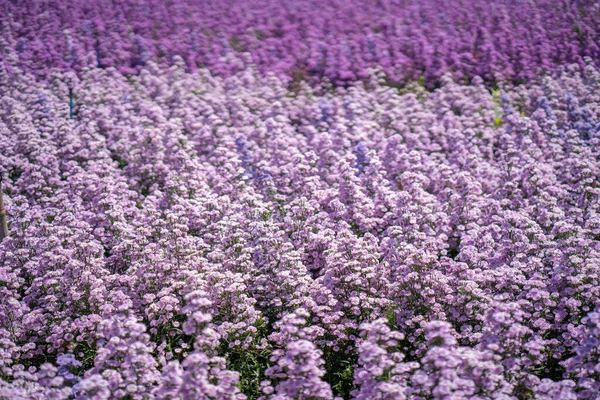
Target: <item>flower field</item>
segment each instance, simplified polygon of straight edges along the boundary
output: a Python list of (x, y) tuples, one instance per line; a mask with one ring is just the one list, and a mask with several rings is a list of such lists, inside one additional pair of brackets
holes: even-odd
[(226, 0), (24, 1), (0, 1), (0, 173), (9, 234), (0, 243), (0, 399), (201, 399), (321, 400), (600, 399), (600, 4), (574, 0), (329, 0)]

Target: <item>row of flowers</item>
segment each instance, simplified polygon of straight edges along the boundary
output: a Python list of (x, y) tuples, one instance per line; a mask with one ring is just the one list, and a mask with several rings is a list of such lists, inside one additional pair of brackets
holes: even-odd
[(49, 67), (78, 71), (90, 64), (102, 68), (113, 66), (125, 73), (136, 73), (150, 60), (171, 66), (175, 56), (181, 56), (190, 70), (206, 66), (214, 75), (229, 76), (243, 70), (250, 64), (257, 65), (261, 72), (271, 71), (290, 81), (327, 77), (337, 85), (367, 79), (369, 67), (380, 66), (392, 84), (423, 78), (428, 85), (435, 85), (446, 72), (452, 72), (457, 79), (467, 81), (477, 75), (488, 81), (505, 80), (528, 82), (543, 72), (554, 71), (561, 66), (573, 63), (583, 66), (584, 57), (600, 58), (599, 38), (600, 6), (597, 2), (576, 0), (501, 1), (473, 0), (376, 0), (317, 0), (244, 0), (233, 2), (227, 0), (195, 1), (128, 0), (115, 2), (111, 0), (55, 2), (26, 0), (22, 1), (5, 1), (0, 4), (0, 24), (3, 31), (0, 43), (0, 56), (5, 60), (18, 60), (21, 67), (45, 79)]

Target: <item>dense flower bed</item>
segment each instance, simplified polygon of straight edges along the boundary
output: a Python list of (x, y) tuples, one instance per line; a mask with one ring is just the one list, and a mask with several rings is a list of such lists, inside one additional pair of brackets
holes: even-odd
[(467, 80), (477, 74), (486, 80), (507, 79), (524, 83), (540, 74), (574, 62), (583, 67), (583, 57), (589, 56), (599, 60), (600, 6), (596, 1), (572, 0), (294, 0), (170, 0), (75, 0), (69, 1), (7, 0), (0, 3), (0, 19), (3, 31), (0, 49), (4, 57), (17, 57), (22, 68), (34, 71), (38, 77), (46, 77), (48, 66), (79, 70), (88, 64), (88, 56), (100, 67), (116, 66), (121, 72), (135, 73), (150, 60), (171, 66), (175, 55), (183, 57), (189, 68), (206, 67), (217, 75), (228, 76), (245, 68), (250, 61), (262, 71), (273, 71), (282, 79), (298, 80), (324, 76), (339, 84), (368, 78), (368, 67), (379, 66), (386, 72), (389, 82), (403, 83), (423, 77), (432, 86), (445, 72), (452, 71), (457, 78)]
[(433, 93), (415, 82), (399, 90), (386, 86), (384, 73), (372, 69), (364, 82), (348, 88), (300, 83), (294, 93), (279, 78), (248, 68), (224, 80), (204, 70), (188, 73), (183, 59), (177, 58), (168, 70), (149, 62), (137, 76), (124, 76), (115, 69), (83, 68), (80, 74), (53, 71), (43, 83), (14, 66), (0, 66), (0, 172), (4, 175), (11, 236), (0, 243), (0, 398), (159, 399), (330, 399), (335, 396), (362, 399), (496, 398), (595, 399), (600, 388), (600, 215), (600, 134), (600, 74), (591, 63), (584, 70), (574, 65), (526, 86), (503, 85), (491, 91), (477, 78), (467, 87), (444, 75)]
[(431, 1), (404, 0), (74, 1), (0, 1), (0, 169), (10, 235), (0, 242), (0, 399), (323, 399), (599, 399), (600, 374), (600, 7), (596, 2), (571, 0)]

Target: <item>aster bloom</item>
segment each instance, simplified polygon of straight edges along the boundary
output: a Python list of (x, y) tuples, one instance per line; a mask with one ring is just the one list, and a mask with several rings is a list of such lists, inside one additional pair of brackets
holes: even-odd
[[(137, 322), (134, 318), (117, 315), (100, 325), (100, 343), (104, 343), (98, 350), (94, 363), (94, 367), (86, 373), (86, 377), (76, 385), (75, 391), (79, 397), (84, 398), (88, 396), (103, 396), (107, 389), (112, 397), (129, 396), (133, 398), (143, 398), (156, 383), (157, 377), (156, 361), (151, 355), (152, 346), (149, 342), (149, 336), (145, 332), (145, 326)], [(57, 361), (63, 366), (66, 360), (64, 356)], [(108, 388), (103, 388), (106, 381)]]
[(600, 388), (600, 378), (599, 374), (600, 364), (598, 351), (600, 347), (600, 314), (597, 312), (592, 312), (582, 319), (582, 325), (578, 330), (577, 336), (579, 340), (579, 344), (575, 347), (575, 356), (564, 361), (568, 373), (576, 377), (579, 390), (579, 394), (580, 398), (593, 398)]
[(409, 382), (410, 373), (419, 367), (419, 362), (404, 362), (405, 357), (401, 349), (401, 341), (405, 338), (402, 334), (389, 328), (385, 319), (378, 319), (371, 323), (363, 324), (361, 330), (364, 340), (359, 346), (358, 350), (359, 356), (358, 363), (359, 367), (354, 370), (354, 383), (358, 388), (352, 395), (357, 399), (409, 399), (412, 392)]
[(265, 370), (265, 376), (270, 379), (261, 382), (261, 391), (266, 395), (259, 397), (263, 399), (331, 399), (333, 396), (330, 385), (322, 380), (324, 374), (322, 354), (311, 341), (304, 339), (311, 330), (302, 327), (306, 322), (307, 312), (303, 309), (299, 309), (283, 319), (280, 329), (286, 337), (285, 349), (277, 349), (272, 352), (270, 357), (271, 367)]

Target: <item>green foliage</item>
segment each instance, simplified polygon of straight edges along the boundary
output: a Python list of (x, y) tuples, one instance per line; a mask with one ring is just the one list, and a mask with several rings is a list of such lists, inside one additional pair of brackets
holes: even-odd
[(241, 40), (236, 36), (232, 36), (229, 41), (229, 43), (232, 49), (239, 52), (244, 51), (244, 46)]
[(21, 168), (15, 167), (14, 167), (8, 171), (8, 177), (14, 182), (21, 176), (22, 172), (23, 172)]
[(261, 214), (263, 220), (265, 221), (269, 220), (269, 219), (272, 215), (272, 211), (266, 211)]
[(128, 161), (120, 158), (117, 156), (113, 156), (112, 159), (118, 163), (118, 167), (119, 169), (123, 169), (128, 165)]
[(392, 328), (396, 326), (396, 313), (395, 309), (390, 309), (385, 315), (386, 320), (387, 318), (388, 323)]
[[(257, 329), (249, 348), (245, 349), (240, 347), (230, 347), (230, 340), (222, 340), (218, 353), (227, 359), (227, 364), (229, 369), (236, 371), (240, 374), (240, 378), (238, 386), (242, 392), (247, 396), (249, 400), (257, 399), (261, 394), (259, 390), (259, 386), (261, 381), (265, 380), (265, 370), (271, 365), (269, 360), (272, 349), (268, 348), (265, 349), (259, 348), (261, 343), (272, 332), (272, 328), (263, 318), (259, 318), (254, 325)], [(244, 341), (244, 337), (240, 340)]]
[(260, 350), (250, 349), (246, 350), (240, 349), (230, 349), (227, 353), (228, 367), (240, 373), (240, 378), (238, 386), (243, 393), (247, 396), (249, 400), (257, 399), (260, 395), (259, 388), (260, 382), (265, 379), (264, 372), (270, 366), (269, 359), (271, 352), (268, 350)]
[(336, 396), (340, 396), (345, 399), (350, 399), (350, 394), (354, 387), (353, 381), (354, 367), (358, 360), (357, 352), (353, 351), (341, 350), (337, 351), (327, 348), (324, 351), (323, 359), (324, 357), (326, 373), (323, 379), (330, 384)]
[(499, 89), (495, 88), (497, 89), (492, 89), (491, 92), (494, 103), (498, 104), (496, 105), (501, 105), (500, 94), (500, 93)]
[(494, 127), (499, 128), (503, 123), (503, 119), (501, 117), (497, 116), (496, 116), (494, 120)]

